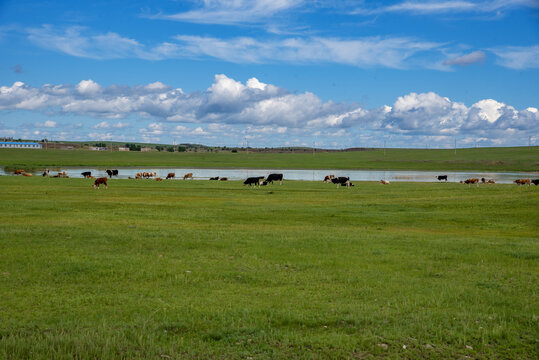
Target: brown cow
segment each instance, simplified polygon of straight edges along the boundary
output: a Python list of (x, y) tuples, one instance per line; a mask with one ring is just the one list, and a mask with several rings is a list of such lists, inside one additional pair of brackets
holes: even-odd
[(471, 185), (472, 184), (476, 184), (477, 187), (479, 184), (479, 179), (477, 178), (470, 178), (472, 179), (468, 179), (462, 182), (461, 180), (461, 183), (468, 184), (470, 187)]
[(14, 171), (14, 175), (23, 175), (25, 172), (26, 171), (22, 169), (18, 169)]
[(380, 180), (380, 183), (385, 185), (390, 184), (390, 182), (386, 180)]
[(97, 178), (94, 183), (93, 187), (97, 189), (100, 189), (100, 185), (104, 185), (103, 186), (106, 190), (107, 186), (107, 177), (100, 177), (102, 178)]
[(323, 182), (327, 183), (331, 183), (333, 181), (330, 181), (336, 177), (333, 175), (328, 175), (326, 176), (325, 177)]
[(193, 179), (193, 175), (192, 173), (188, 173), (184, 175), (183, 179), (185, 180), (189, 178)]
[(29, 177), (33, 176), (33, 174), (29, 173), (24, 173), (26, 172), (22, 173), (22, 176)]
[(175, 173), (169, 173), (166, 178), (167, 179), (175, 178)]
[(521, 185), (526, 185), (530, 186), (531, 184), (531, 179), (518, 179), (514, 181), (516, 184), (520, 186)]
[(156, 177), (155, 180), (158, 181), (162, 181), (163, 179), (159, 177)]
[(229, 179), (227, 177), (223, 177), (218, 180), (222, 181), (226, 181)]

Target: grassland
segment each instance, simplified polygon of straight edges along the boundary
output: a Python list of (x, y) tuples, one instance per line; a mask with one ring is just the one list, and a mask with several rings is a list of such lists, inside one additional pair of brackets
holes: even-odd
[(395, 183), (388, 186), (363, 182), (351, 189), (336, 189), (333, 185), (310, 182), (292, 182), (259, 189), (242, 187), (240, 182), (111, 180), (108, 190), (92, 190), (90, 180), (7, 177), (0, 178), (0, 359), (159, 359), (424, 358), (537, 359), (539, 355), (539, 225), (537, 218), (539, 187), (500, 185), (469, 187), (458, 184)]
[(0, 165), (11, 169), (16, 168), (37, 169), (47, 167), (82, 166), (109, 167), (135, 166), (146, 167), (167, 167), (208, 168), (212, 167), (229, 168), (270, 168), (293, 169), (356, 169), (401, 170), (448, 170), (521, 171), (539, 171), (539, 147), (516, 147), (512, 148), (484, 148), (458, 149), (456, 154), (451, 150), (391, 149), (375, 149), (367, 151), (345, 152), (291, 153), (268, 153), (244, 152), (232, 153), (227, 151), (217, 152), (185, 152), (181, 153), (157, 152), (100, 152), (85, 150), (46, 150), (0, 149)]

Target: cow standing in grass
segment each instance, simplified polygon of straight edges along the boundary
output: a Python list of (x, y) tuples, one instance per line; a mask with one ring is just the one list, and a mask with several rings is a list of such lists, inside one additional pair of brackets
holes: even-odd
[(191, 178), (189, 179), (193, 179), (193, 173), (188, 173), (184, 175), (183, 179), (185, 180)]
[(530, 186), (531, 184), (531, 179), (518, 179), (514, 181), (516, 184), (520, 186), (521, 185), (526, 185)]
[(167, 179), (171, 179), (175, 178), (175, 173), (169, 173), (166, 178)]
[(262, 176), (258, 176), (260, 177), (250, 177), (245, 180), (243, 184), (244, 185), (248, 185), (250, 186), (254, 184), (256, 188), (256, 186), (260, 186), (260, 185), (263, 181), (264, 177)]
[(100, 177), (102, 178), (97, 178), (94, 183), (93, 187), (96, 189), (100, 189), (101, 184), (106, 190), (107, 186), (107, 178), (105, 177)]
[(266, 182), (268, 183), (272, 183), (273, 185), (273, 181), (279, 181), (280, 185), (282, 185), (283, 181), (283, 174), (271, 174), (267, 177)]
[(436, 180), (440, 181), (444, 180), (446, 183), (448, 179), (448, 176), (446, 175), (440, 175), (435, 177), (438, 179)]
[(81, 175), (85, 178), (89, 178), (91, 176), (91, 172), (89, 171), (85, 171), (87, 172), (82, 172)]

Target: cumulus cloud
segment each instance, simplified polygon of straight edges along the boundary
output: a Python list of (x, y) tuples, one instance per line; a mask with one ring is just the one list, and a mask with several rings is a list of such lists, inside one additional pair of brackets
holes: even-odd
[(444, 61), (443, 64), (449, 66), (454, 65), (465, 66), (476, 63), (482, 63), (485, 61), (486, 55), (483, 51), (474, 51), (474, 52), (460, 56)]
[[(332, 101), (324, 101), (311, 92), (292, 93), (285, 89), (251, 78), (244, 83), (219, 73), (206, 91), (188, 92), (157, 82), (148, 85), (104, 87), (90, 80), (83, 80), (74, 86), (47, 84), (39, 88), (32, 87), (20, 82), (0, 87), (0, 110), (20, 110), (41, 111), (49, 114), (64, 114), (93, 117), (101, 120), (92, 127), (105, 133), (93, 132), (95, 138), (107, 139), (109, 135), (117, 139), (120, 130), (126, 129), (147, 141), (170, 137), (212, 138), (243, 137), (255, 138), (265, 141), (271, 137), (327, 136), (336, 138), (347, 137), (354, 133), (373, 134), (392, 134), (400, 136), (433, 137), (472, 136), (489, 139), (510, 138), (529, 136), (539, 127), (539, 113), (535, 106), (519, 110), (508, 104), (492, 99), (482, 99), (469, 106), (432, 92), (407, 94), (399, 97), (392, 103), (378, 108), (367, 109), (356, 103), (340, 103)], [(142, 128), (129, 130), (133, 126), (128, 122), (108, 120), (135, 117), (152, 122)], [(40, 128), (56, 128), (56, 122), (51, 120), (33, 125)]]

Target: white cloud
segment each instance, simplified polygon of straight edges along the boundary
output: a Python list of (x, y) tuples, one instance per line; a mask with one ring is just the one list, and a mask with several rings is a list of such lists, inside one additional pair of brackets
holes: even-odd
[(374, 37), (354, 39), (324, 38), (320, 37), (294, 38), (261, 41), (253, 38), (241, 38), (223, 39), (208, 37), (180, 35), (176, 37), (183, 54), (189, 54), (194, 57), (211, 57), (231, 62), (248, 63), (289, 62), (296, 63), (336, 63), (362, 67), (376, 67), (403, 68), (409, 65), (405, 62), (416, 54), (425, 54), (439, 50), (441, 44), (403, 37), (384, 38)]
[(277, 14), (300, 6), (305, 1), (301, 0), (206, 0), (202, 2), (202, 7), (194, 10), (175, 14), (165, 15), (161, 14), (150, 17), (153, 18), (206, 24), (232, 24), (249, 23), (266, 22), (270, 18)]
[(483, 1), (435, 1), (406, 1), (387, 6), (372, 8), (360, 7), (351, 12), (354, 14), (371, 15), (373, 14), (402, 12), (407, 13), (424, 15), (428, 14), (467, 13), (490, 13), (495, 12), (499, 13), (506, 10), (522, 7), (539, 7), (539, 4), (534, 0), (505, 0)]
[(93, 81), (94, 80), (88, 79), (90, 80), (84, 80), (80, 82), (79, 83), (76, 87), (77, 92), (82, 95), (90, 96), (94, 96), (98, 94), (102, 91), (102, 87), (98, 84)]
[[(222, 139), (248, 136), (270, 146), (271, 138), (296, 136), (301, 138), (313, 136), (349, 138), (383, 133), (404, 136), (468, 136), (491, 139), (531, 136), (539, 126), (539, 114), (536, 104), (520, 111), (508, 104), (487, 98), (469, 106), (432, 92), (407, 94), (399, 97), (391, 104), (372, 109), (366, 109), (355, 103), (340, 103), (323, 100), (311, 92), (294, 93), (251, 77), (246, 84), (218, 73), (206, 91), (187, 93), (161, 83), (153, 83), (149, 85), (103, 87), (94, 82), (87, 82), (83, 89), (99, 89), (91, 92), (91, 96), (80, 94), (81, 82), (78, 86), (60, 85), (46, 85), (38, 89), (18, 82), (10, 86), (0, 86), (0, 109), (14, 111), (19, 110), (44, 111), (49, 117), (56, 113), (107, 119), (134, 117), (150, 119), (151, 123), (143, 128), (130, 130), (131, 124), (127, 122), (106, 120), (93, 125), (93, 129), (111, 132), (90, 132), (95, 139), (118, 139), (120, 130), (125, 139), (131, 133), (148, 141), (174, 136), (180, 138), (189, 137), (193, 139), (216, 137)], [(55, 121), (48, 120), (23, 129), (53, 129), (59, 127)], [(71, 131), (71, 136), (80, 136), (80, 126), (62, 126), (63, 129)]]
[(37, 127), (46, 128), (55, 128), (57, 125), (58, 124), (54, 121), (48, 120), (43, 123), (35, 123), (36, 128)]
[(495, 53), (498, 58), (497, 63), (502, 66), (517, 70), (530, 69), (535, 69), (539, 68), (539, 45), (535, 45), (533, 46), (527, 46), (520, 47), (510, 46), (491, 49), (492, 52)]

